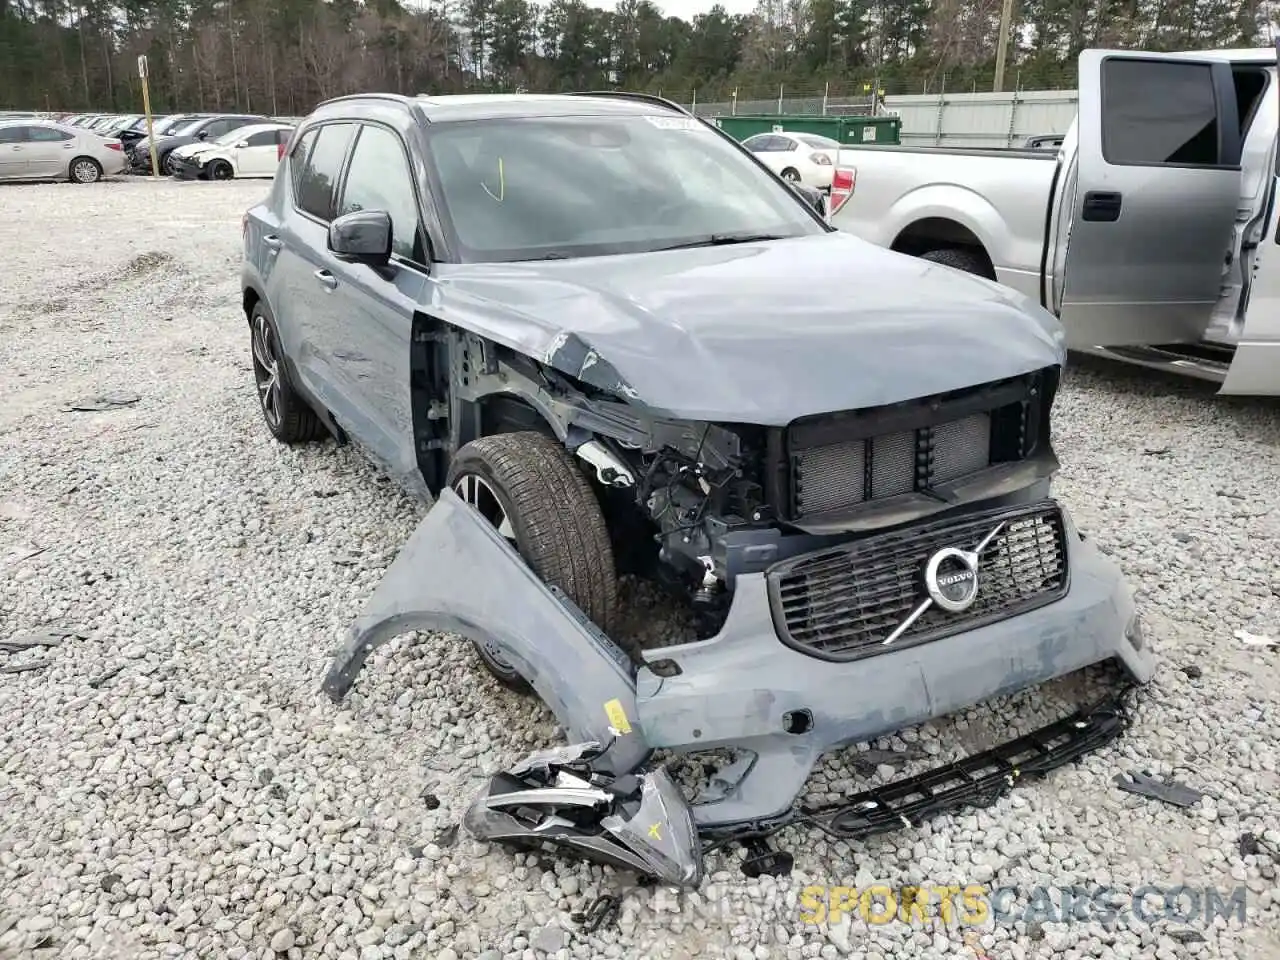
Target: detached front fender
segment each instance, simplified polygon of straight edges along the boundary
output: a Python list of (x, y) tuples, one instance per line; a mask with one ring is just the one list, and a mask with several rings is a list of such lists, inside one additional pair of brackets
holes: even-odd
[(448, 488), (442, 492), (388, 570), (338, 652), (323, 683), (323, 690), (337, 703), (345, 697), (371, 652), (406, 631), (433, 630), (457, 634), (478, 643), (495, 645), (529, 682), (565, 729), (570, 742), (595, 741), (609, 743), (618, 729), (617, 741), (594, 765), (610, 773), (623, 774), (643, 764), (652, 752), (637, 724), (635, 673), (629, 657), (560, 592), (544, 584), (498, 532)]

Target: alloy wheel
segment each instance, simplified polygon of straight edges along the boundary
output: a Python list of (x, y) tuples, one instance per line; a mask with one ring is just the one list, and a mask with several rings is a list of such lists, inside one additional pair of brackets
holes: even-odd
[(254, 317), (252, 336), (252, 352), (255, 379), (264, 416), (273, 432), (279, 428), (282, 415), (282, 394), (279, 370), (279, 364), (274, 337), (266, 316), (260, 313)]
[(72, 168), (72, 177), (79, 183), (91, 183), (96, 181), (99, 177), (98, 169), (94, 163), (86, 159), (77, 161)]
[[(513, 525), (502, 502), (487, 481), (475, 474), (464, 474), (454, 483), (453, 491), (461, 500), (482, 515), (515, 550), (519, 551)], [(486, 656), (504, 672), (515, 673), (515, 668), (502, 656), (500, 647), (491, 642), (485, 642), (481, 645)]]

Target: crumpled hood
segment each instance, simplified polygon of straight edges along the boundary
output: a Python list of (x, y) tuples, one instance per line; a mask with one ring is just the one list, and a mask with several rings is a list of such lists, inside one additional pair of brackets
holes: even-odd
[(841, 232), (806, 238), (621, 256), (500, 264), (441, 265), (430, 311), (453, 323), (519, 349), (593, 385), (609, 389), (656, 411), (680, 418), (783, 425), (800, 416), (882, 405), (967, 387), (1066, 362), (1059, 321), (1034, 302), (1009, 288), (936, 264), (889, 251)]

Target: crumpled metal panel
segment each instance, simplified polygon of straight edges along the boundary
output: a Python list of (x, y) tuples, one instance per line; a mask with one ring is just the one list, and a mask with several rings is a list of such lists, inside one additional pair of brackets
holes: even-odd
[(496, 643), (556, 716), (572, 741), (610, 742), (615, 728), (621, 734), (598, 766), (609, 772), (628, 772), (643, 762), (651, 752), (637, 725), (633, 668), (627, 655), (594, 626), (578, 610), (543, 583), (495, 529), (450, 490), (444, 490), (395, 559), (354, 625), (324, 680), (323, 689), (335, 702), (345, 697), (371, 652), (395, 637), (416, 630), (444, 630), (476, 641)]

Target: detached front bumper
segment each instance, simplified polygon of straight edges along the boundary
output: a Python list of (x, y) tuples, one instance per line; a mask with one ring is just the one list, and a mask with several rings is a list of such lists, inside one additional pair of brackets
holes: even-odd
[(205, 178), (205, 168), (202, 162), (193, 158), (172, 156), (173, 176), (179, 179), (190, 180)]
[[(1141, 636), (1132, 597), (1118, 570), (1091, 542), (1083, 541), (1067, 519), (1071, 587), (1062, 598), (1030, 612), (918, 645), (844, 663), (819, 660), (782, 644), (775, 629), (764, 575), (739, 576), (728, 620), (720, 634), (708, 641), (653, 652), (637, 676), (637, 711), (649, 745), (683, 752), (731, 746), (749, 756), (722, 775), (722, 796), (693, 807), (699, 824), (725, 824), (774, 817), (789, 808), (821, 754), (848, 744), (865, 741), (1060, 677), (1100, 662), (1118, 659), (1134, 682), (1145, 683), (1152, 675), (1154, 661)], [(681, 672), (665, 678), (655, 674), (656, 661), (673, 661)]]
[(601, 767), (619, 775), (639, 767), (657, 747), (683, 752), (732, 747), (744, 757), (718, 777), (719, 792), (691, 806), (698, 826), (722, 828), (785, 816), (822, 753), (954, 712), (989, 698), (1034, 686), (1102, 661), (1119, 660), (1133, 681), (1146, 683), (1154, 665), (1138, 629), (1132, 598), (1117, 568), (1065, 521), (1071, 586), (1066, 595), (1038, 609), (949, 636), (848, 662), (822, 661), (783, 644), (775, 628), (764, 574), (738, 576), (729, 616), (721, 632), (710, 640), (651, 651), (639, 669), (568, 601), (539, 580), (498, 533), (450, 492), (445, 490), (397, 558), (338, 654), (324, 685), (331, 698), (342, 699), (371, 650), (394, 636), (415, 629), (442, 629), (497, 646), (539, 692), (574, 741), (614, 742)]

